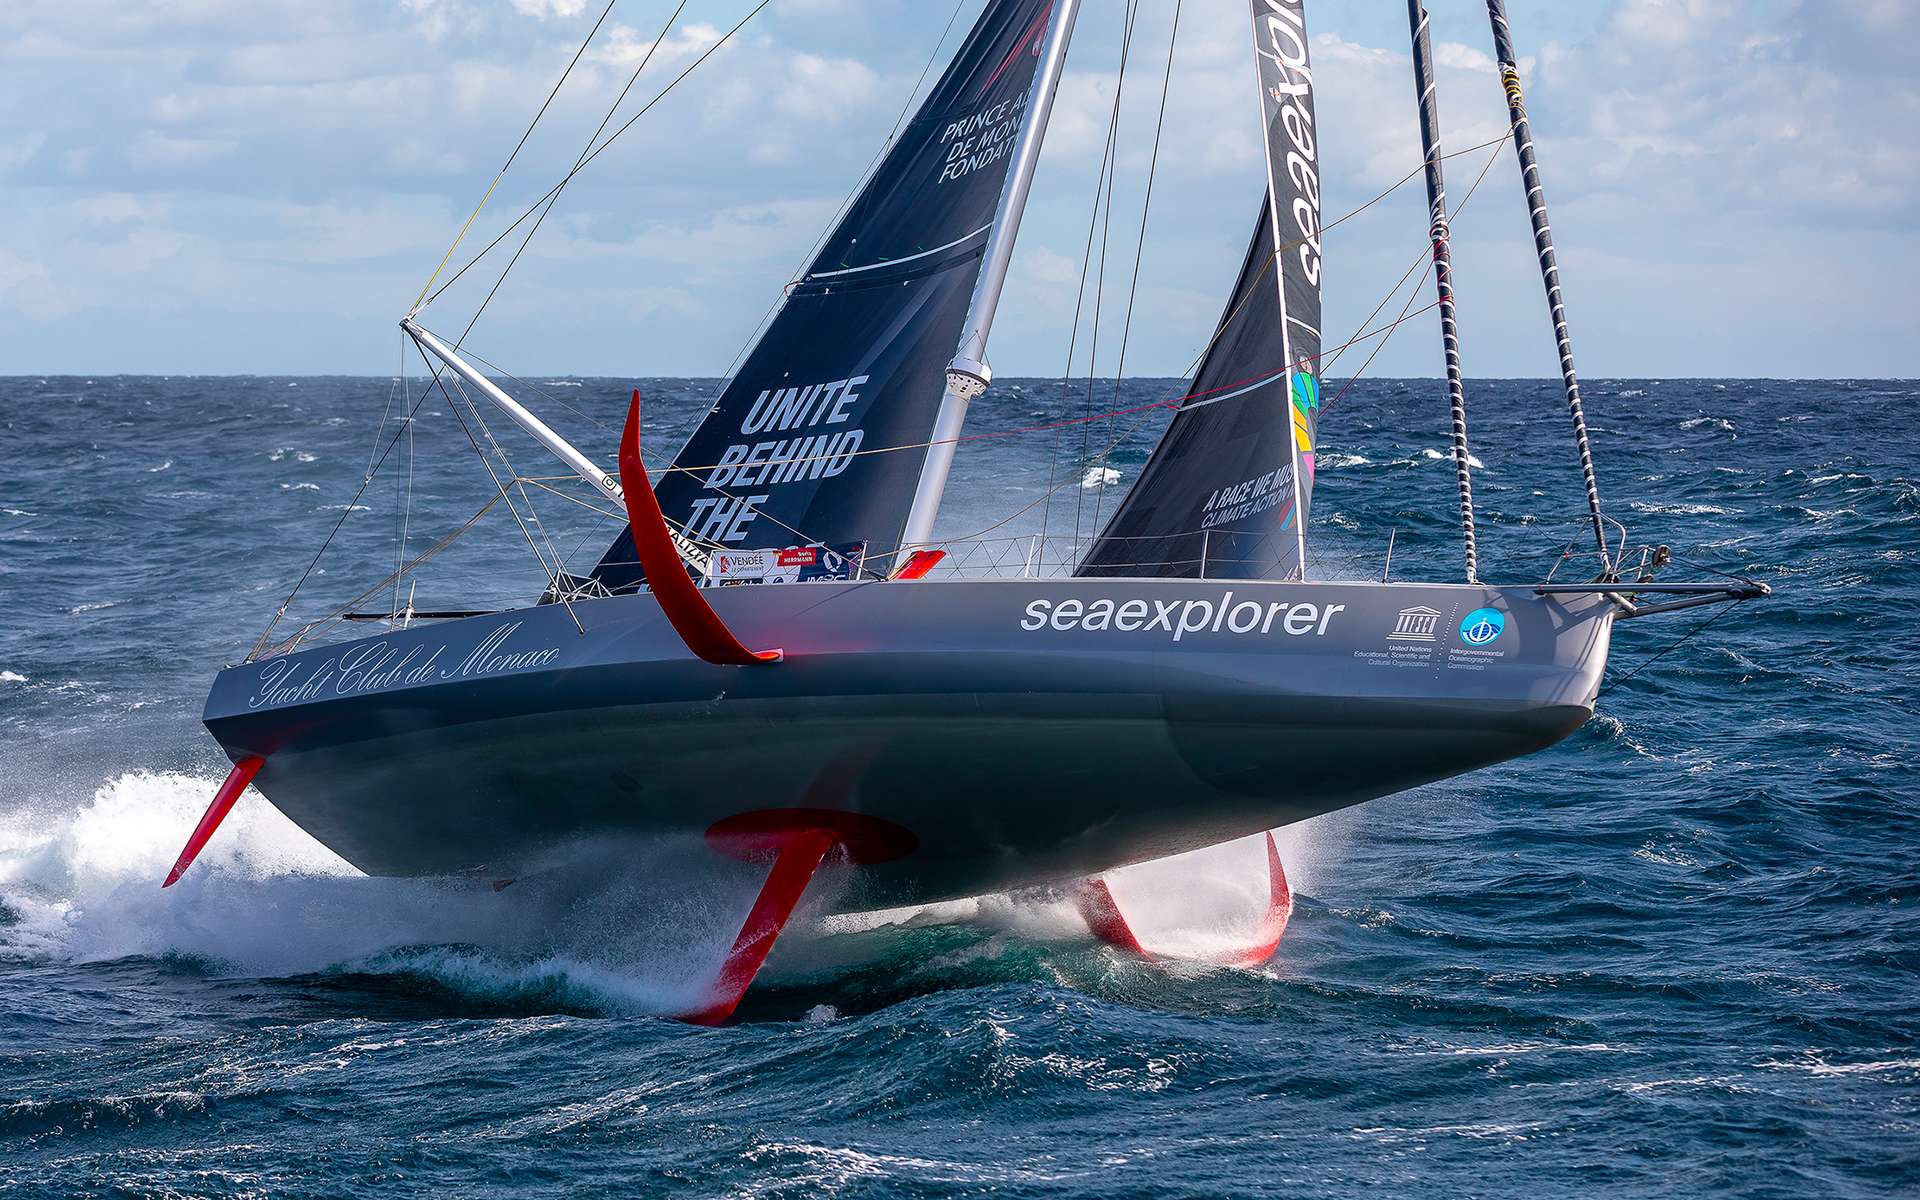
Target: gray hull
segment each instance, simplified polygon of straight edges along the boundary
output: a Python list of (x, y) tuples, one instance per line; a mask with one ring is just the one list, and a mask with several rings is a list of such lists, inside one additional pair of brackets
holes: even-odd
[(708, 592), (715, 608), (749, 646), (783, 648), (786, 661), (762, 667), (712, 666), (689, 655), (648, 594), (574, 604), (583, 634), (559, 605), (426, 625), (233, 667), (218, 675), (204, 721), (232, 758), (265, 757), (256, 785), (285, 814), (356, 866), (375, 875), (514, 874), (545, 864), (558, 849), (620, 835), (699, 834), (720, 818), (771, 807), (855, 809), (907, 828), (920, 844), (908, 857), (869, 869), (859, 903), (924, 902), (1070, 878), (1254, 833), (1530, 752), (1562, 739), (1588, 719), (1607, 655), (1613, 607), (1602, 598), (1537, 596), (1527, 587), (1075, 579), (743, 586)]

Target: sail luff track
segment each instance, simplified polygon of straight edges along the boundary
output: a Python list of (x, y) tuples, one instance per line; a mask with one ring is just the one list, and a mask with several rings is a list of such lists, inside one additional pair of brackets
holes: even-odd
[(1430, 212), (1430, 234), (1451, 412), (1451, 437), (1461, 516), (1466, 582), (1477, 582), (1477, 556), (1463, 377), (1454, 302), (1447, 210), (1437, 103), (1437, 85), (1433, 68), (1428, 15), (1421, 0), (1407, 0), (1413, 47), (1412, 53)]
[(1611, 571), (1606, 533), (1563, 299), (1552, 232), (1527, 114), (1504, 0), (1487, 0), (1496, 56), (1507, 101), (1514, 145), (1521, 171), (1539, 263), (1554, 328), (1562, 378), (1603, 573)]

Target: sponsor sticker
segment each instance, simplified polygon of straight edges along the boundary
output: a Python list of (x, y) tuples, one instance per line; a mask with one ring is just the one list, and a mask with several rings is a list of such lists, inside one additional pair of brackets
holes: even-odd
[(1469, 613), (1460, 621), (1459, 636), (1462, 642), (1472, 647), (1485, 647), (1496, 641), (1504, 631), (1507, 619), (1504, 613), (1492, 608), (1480, 608)]
[(783, 583), (853, 579), (858, 572), (867, 543), (858, 542), (836, 547), (819, 544), (742, 551), (718, 550), (710, 554), (706, 582), (710, 586), (725, 586), (748, 583)]
[(1400, 609), (1394, 629), (1386, 635), (1388, 641), (1433, 643), (1436, 639), (1436, 628), (1441, 615), (1439, 611), (1422, 605)]
[(1343, 604), (1323, 605), (1310, 602), (1274, 602), (1244, 599), (1236, 603), (1231, 589), (1218, 598), (1164, 599), (1095, 597), (1089, 600), (1073, 597), (1055, 600), (1049, 597), (1035, 598), (1026, 605), (1020, 628), (1031, 633), (1040, 630), (1101, 632), (1109, 629), (1125, 632), (1159, 633), (1177, 643), (1193, 634), (1275, 635), (1325, 637), (1330, 622), (1347, 607)]

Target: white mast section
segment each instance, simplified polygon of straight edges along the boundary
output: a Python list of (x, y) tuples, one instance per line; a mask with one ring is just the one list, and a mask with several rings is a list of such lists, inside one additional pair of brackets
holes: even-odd
[(958, 347), (947, 368), (945, 387), (928, 451), (901, 539), (902, 549), (928, 544), (970, 401), (985, 391), (992, 375), (985, 356), (988, 338), (1006, 278), (1013, 249), (1081, 0), (1054, 0), (1051, 19), (1011, 163), (983, 251), (983, 261), (970, 301)]
[[(501, 389), (439, 338), (407, 318), (400, 325), (416, 343), (482, 394), (524, 430), (556, 456), (584, 481), (610, 499), (624, 503), (624, 492), (617, 478), (605, 471), (535, 415)], [(697, 570), (704, 574), (708, 564), (708, 555), (676, 530), (669, 530), (681, 555)]]

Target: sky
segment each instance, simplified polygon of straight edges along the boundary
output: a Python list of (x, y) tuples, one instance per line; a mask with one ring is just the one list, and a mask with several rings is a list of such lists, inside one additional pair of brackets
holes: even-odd
[[(0, 26), (0, 373), (391, 374), (403, 361), (398, 324), (604, 7), (604, 0), (7, 0)], [(1920, 72), (1920, 4), (1883, 0), (1509, 0), (1582, 373), (1589, 376), (1920, 377)], [(726, 372), (884, 141), (930, 61), (943, 63), (983, 1), (928, 0), (773, 0), (575, 179), (466, 342), (511, 373), (714, 376)], [(1119, 75), (1122, 0), (1086, 0), (991, 348), (998, 376), (1060, 376), (1066, 359), (1108, 117), (1120, 89), (1120, 149), (1101, 300), (1100, 373), (1184, 375), (1218, 319), (1259, 205), (1262, 160), (1246, 0), (1181, 0), (1178, 39), (1170, 38), (1175, 0), (1142, 0), (1125, 76)], [(1327, 222), (1370, 202), (1420, 165), (1404, 7), (1395, 0), (1309, 0)], [(563, 176), (650, 45), (659, 46), (614, 123), (625, 120), (754, 6), (745, 0), (667, 0), (619, 0), (453, 257), (460, 264)], [(1466, 373), (1486, 377), (1551, 376), (1557, 364), (1511, 149), (1497, 145), (1450, 159), (1455, 265)], [(1398, 313), (1405, 290), (1368, 325), (1368, 315), (1425, 250), (1425, 198), (1417, 176), (1326, 235), (1326, 341), (1331, 346)], [(1508, 125), (1481, 0), (1432, 0), (1444, 146), (1452, 152), (1500, 138)], [(1396, 328), (1367, 372), (1428, 377), (1442, 368), (1436, 315)], [(496, 253), (425, 311), (428, 328), (458, 333), (506, 263)], [(1170, 46), (1169, 99), (1143, 239), (1142, 202)], [(1087, 371), (1088, 294), (1073, 372)], [(1135, 309), (1121, 362), (1119, 329), (1130, 294)]]

